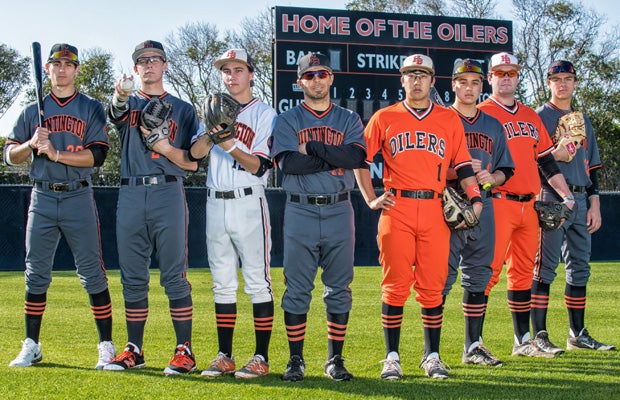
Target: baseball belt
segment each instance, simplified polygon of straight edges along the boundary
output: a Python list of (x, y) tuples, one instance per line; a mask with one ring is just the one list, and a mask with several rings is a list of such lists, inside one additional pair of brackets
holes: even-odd
[(393, 189), (389, 189), (390, 192), (397, 196), (409, 198), (420, 199), (428, 199), (439, 198), (440, 195), (431, 190), (401, 190), (391, 188)]
[(78, 190), (85, 187), (88, 187), (89, 185), (88, 181), (85, 180), (81, 181), (68, 182), (56, 183), (51, 183), (39, 181), (35, 181), (35, 186), (37, 189), (48, 190), (54, 192), (68, 192)]
[(340, 194), (316, 195), (290, 194), (288, 196), (290, 202), (320, 206), (328, 205), (338, 203), (349, 199), (349, 192), (345, 192)]
[(573, 185), (569, 184), (568, 186), (570, 191), (573, 193), (582, 193), (586, 192), (586, 188), (583, 186)]
[(532, 194), (522, 195), (518, 195), (506, 193), (502, 193), (496, 192), (498, 193), (493, 193), (492, 196), (494, 198), (500, 199), (504, 198), (508, 200), (520, 202), (527, 202), (531, 201), (534, 197), (534, 195)]
[(216, 191), (212, 189), (207, 188), (207, 196), (212, 198), (221, 199), (234, 199), (252, 195), (253, 191), (251, 187), (246, 187), (244, 188), (240, 188), (228, 191)]
[(127, 178), (121, 178), (121, 185), (129, 185), (140, 186), (142, 185), (147, 186), (162, 184), (164, 183), (177, 182), (178, 178), (176, 176), (168, 175), (156, 175), (152, 176), (146, 176)]

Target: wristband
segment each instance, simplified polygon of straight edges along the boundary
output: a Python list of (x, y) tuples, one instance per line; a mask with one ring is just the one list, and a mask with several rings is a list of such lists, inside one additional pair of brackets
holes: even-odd
[(564, 203), (573, 205), (575, 204), (575, 200), (574, 195), (570, 194), (572, 195), (570, 195), (563, 197)]
[(32, 146), (31, 141), (30, 139), (28, 142), (28, 146), (31, 150), (35, 150), (35, 147)]
[(59, 158), (59, 151), (58, 149), (56, 153), (56, 157), (54, 161), (54, 162), (58, 162)]
[(233, 150), (237, 148), (236, 142), (230, 149), (226, 150), (225, 149), (225, 153), (230, 154)]
[(481, 201), (481, 197), (480, 190), (478, 184), (472, 184), (468, 186), (467, 186), (465, 190), (466, 193), (468, 198), (472, 203), (476, 197), (480, 200), (477, 201)]

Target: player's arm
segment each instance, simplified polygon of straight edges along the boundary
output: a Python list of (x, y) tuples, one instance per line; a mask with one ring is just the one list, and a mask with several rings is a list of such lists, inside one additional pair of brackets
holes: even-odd
[(588, 210), (586, 216), (586, 221), (588, 232), (591, 234), (597, 231), (601, 227), (602, 223), (602, 219), (600, 209), (600, 199), (599, 195), (598, 182), (597, 169), (590, 169), (589, 173), (592, 184), (585, 190), (587, 190), (589, 205)]
[[(464, 166), (456, 168), (457, 176), (461, 186), (471, 203), (477, 218), (479, 218), (482, 210), (483, 205), (479, 187), (472, 165), (464, 165)], [(459, 229), (465, 225), (465, 221), (454, 229)]]
[(388, 210), (395, 204), (393, 192), (387, 191), (382, 194), (383, 195), (377, 197), (375, 190), (373, 186), (369, 168), (358, 168), (353, 170), (358, 186), (363, 197), (370, 209), (375, 210), (383, 209)]
[(32, 146), (30, 141), (21, 144), (13, 143), (7, 145), (4, 150), (4, 159), (7, 165), (17, 165), (22, 163), (31, 158), (35, 150)]
[[(219, 144), (225, 152), (229, 154), (248, 172), (259, 177), (263, 176), (267, 170), (271, 168), (273, 164), (268, 158), (247, 153), (238, 147), (233, 139)], [(232, 141), (232, 144), (228, 143)]]
[(115, 123), (123, 119), (129, 110), (129, 96), (132, 90), (126, 91), (121, 88), (121, 83), (127, 79), (124, 73), (122, 78), (115, 82), (115, 91), (112, 98), (109, 108), (109, 112), (110, 120)]
[[(154, 144), (153, 151), (157, 152), (181, 168), (185, 170), (192, 171), (197, 171), (199, 165), (197, 161), (190, 160), (189, 155), (189, 151), (175, 147), (170, 144), (169, 140), (160, 140)], [(140, 127), (141, 131), (145, 128)]]
[(329, 171), (335, 168), (335, 167), (318, 157), (303, 154), (297, 151), (284, 151), (276, 155), (276, 160), (279, 167), (283, 173), (294, 175), (301, 175)]
[(316, 141), (310, 141), (300, 145), (300, 153), (318, 157), (324, 160), (334, 167), (339, 168), (352, 169), (359, 168), (365, 165), (366, 153), (364, 146), (359, 143), (352, 143), (338, 146), (328, 145), (324, 143)]
[(563, 175), (560, 171), (552, 153), (548, 153), (537, 160), (540, 171), (549, 184), (564, 201), (564, 202), (571, 210), (575, 203), (573, 194), (570, 191)]

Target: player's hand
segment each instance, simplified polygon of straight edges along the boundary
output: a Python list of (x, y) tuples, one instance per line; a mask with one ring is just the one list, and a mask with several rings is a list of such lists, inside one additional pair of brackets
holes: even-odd
[(488, 184), (490, 188), (491, 187), (495, 185), (496, 181), (493, 175), (486, 169), (480, 169), (475, 175), (478, 184), (484, 188), (486, 189), (488, 188), (484, 186)]
[(133, 75), (126, 76), (128, 75), (124, 74), (115, 84), (115, 90), (119, 98), (124, 99), (128, 98), (132, 91), (134, 86)]
[(380, 210), (378, 209), (388, 210), (395, 205), (394, 193), (387, 191), (380, 196), (368, 202), (369, 208), (373, 210)]
[(472, 161), (472, 167), (474, 171), (474, 173), (477, 173), (482, 169), (481, 160), (473, 158)]
[(45, 155), (52, 161), (56, 159), (57, 155), (57, 150), (49, 139), (44, 139), (46, 140), (40, 140), (38, 144), (37, 150), (39, 155)]
[(50, 131), (45, 128), (39, 127), (38, 126), (32, 137), (29, 142), (30, 142), (30, 146), (38, 149), (42, 141), (47, 141), (49, 136), (49, 132)]
[[(152, 151), (153, 151), (160, 154), (164, 156), (168, 153), (169, 150), (171, 150), (173, 146), (171, 145), (169, 140), (158, 140), (153, 146)], [(144, 128), (143, 126), (139, 126), (140, 130), (143, 135), (147, 135), (151, 132), (149, 130)]]
[(590, 206), (587, 212), (586, 217), (587, 230), (591, 234), (597, 231), (602, 225), (602, 219), (600, 211), (600, 205), (598, 197), (594, 196), (590, 198)]
[[(471, 205), (477, 218), (479, 221), (481, 212), (482, 212), (483, 204), (482, 202), (475, 202)], [(454, 228), (454, 230), (458, 230), (463, 228), (466, 226), (466, 222), (462, 221), (461, 223)]]
[(306, 146), (306, 142), (303, 143), (298, 146), (298, 151), (302, 154), (307, 155)]

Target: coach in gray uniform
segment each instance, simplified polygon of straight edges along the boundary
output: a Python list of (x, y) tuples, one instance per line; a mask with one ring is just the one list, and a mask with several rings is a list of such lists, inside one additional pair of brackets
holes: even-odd
[[(144, 330), (148, 315), (149, 268), (151, 263), (151, 254), (155, 248), (158, 265), (161, 272), (160, 281), (169, 300), (170, 313), (176, 336), (176, 350), (168, 366), (163, 370), (166, 375), (188, 373), (195, 370), (196, 366), (191, 347), (193, 308), (190, 285), (186, 277), (187, 263), (187, 238), (188, 214), (183, 182), (186, 170), (197, 170), (197, 162), (189, 160), (187, 153), (193, 133), (197, 131), (198, 125), (196, 113), (191, 105), (167, 93), (163, 86), (163, 74), (168, 66), (165, 52), (161, 43), (149, 40), (137, 45), (133, 54), (134, 70), (141, 80), (141, 89), (132, 95), (124, 89), (127, 79), (126, 75), (116, 83), (115, 92), (109, 111), (110, 119), (118, 129), (121, 148), (121, 183), (117, 213), (117, 242), (125, 307), (128, 342), (123, 352), (103, 369), (120, 370), (144, 367), (145, 363), (142, 350)], [(140, 116), (144, 107), (155, 97), (171, 103), (173, 108), (168, 139), (157, 142), (151, 152), (143, 142), (143, 129), (140, 125)]]
[(62, 232), (72, 252), (80, 282), (89, 295), (91, 307), (99, 334), (99, 360), (95, 368), (100, 369), (115, 356), (116, 351), (112, 342), (112, 311), (109, 291), (102, 255), (98, 216), (90, 176), (95, 166), (102, 166), (108, 150), (108, 138), (104, 109), (100, 102), (76, 91), (74, 81), (79, 71), (78, 50), (73, 46), (62, 43), (52, 46), (45, 68), (51, 83), (51, 93), (44, 97), (43, 126), (39, 126), (37, 103), (31, 104), (21, 113), (8, 138), (4, 154), (5, 161), (10, 165), (20, 164), (33, 157), (29, 175), (34, 181), (30, 203), (26, 230), (25, 313), (26, 336), (20, 353), (9, 365), (15, 367), (26, 367), (42, 360), (41, 346), (38, 342), (42, 318), (46, 305), (46, 294), (52, 280), (52, 268), (55, 254)]
[[(543, 231), (539, 247), (538, 263), (535, 267), (532, 289), (532, 301), (531, 318), (533, 331), (541, 334), (542, 339), (536, 342), (542, 350), (555, 354), (563, 353), (563, 349), (556, 346), (549, 340), (546, 324), (546, 318), (549, 300), (550, 286), (556, 276), (556, 271), (560, 259), (565, 260), (566, 282), (564, 296), (568, 312), (570, 328), (567, 343), (567, 349), (614, 350), (614, 346), (601, 343), (590, 336), (585, 326), (584, 318), (586, 302), (586, 287), (590, 274), (591, 235), (601, 227), (601, 220), (597, 173), (601, 166), (596, 138), (590, 120), (584, 115), (586, 134), (586, 140), (577, 151), (574, 158), (567, 162), (559, 159), (557, 163), (575, 197), (575, 204), (571, 218), (557, 230)], [(572, 111), (572, 98), (578, 82), (574, 65), (568, 61), (561, 60), (552, 63), (547, 72), (547, 85), (551, 93), (551, 100), (536, 110), (552, 138), (556, 131), (559, 118)], [(543, 182), (542, 200), (561, 201), (553, 189)]]
[(329, 91), (334, 79), (328, 57), (320, 53), (310, 53), (299, 59), (297, 85), (304, 91), (304, 102), (280, 115), (276, 122), (272, 155), (283, 174), (283, 185), (287, 198), (284, 219), (284, 272), (286, 287), (282, 302), (291, 358), (283, 376), (284, 381), (301, 381), (304, 377), (303, 347), (308, 313), (318, 267), (323, 269), (321, 277), (324, 287), (323, 299), (327, 310), (328, 347), (328, 359), (324, 369), (325, 375), (335, 380), (349, 380), (353, 377), (344, 366), (342, 353), (352, 300), (350, 287), (353, 277), (354, 247), (354, 216), (349, 193), (355, 184), (353, 169), (363, 167), (366, 156), (361, 119), (357, 114), (331, 103)]

